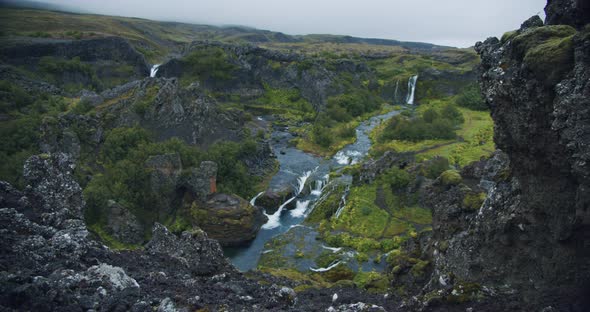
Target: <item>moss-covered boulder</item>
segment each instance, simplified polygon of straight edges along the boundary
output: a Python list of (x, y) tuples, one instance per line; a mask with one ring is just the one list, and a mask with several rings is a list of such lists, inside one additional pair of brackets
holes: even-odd
[(536, 77), (544, 77), (544, 82), (548, 85), (553, 85), (560, 81), (565, 73), (571, 71), (574, 63), (574, 51), (572, 39), (576, 31), (573, 27), (565, 25), (552, 25), (548, 26), (531, 28), (512, 35), (513, 50), (517, 58), (524, 60), (524, 64), (534, 73)]
[(222, 246), (234, 246), (241, 245), (250, 241), (255, 238), (262, 225), (267, 221), (267, 217), (263, 214), (261, 210), (249, 204), (250, 203), (237, 195), (215, 194), (206, 201), (201, 203), (195, 201), (191, 208), (191, 214), (193, 222), (203, 229), (212, 238), (217, 239)]
[(461, 183), (462, 182), (462, 178), (459, 172), (455, 170), (447, 170), (441, 174), (439, 178), (441, 183), (446, 186), (457, 185)]

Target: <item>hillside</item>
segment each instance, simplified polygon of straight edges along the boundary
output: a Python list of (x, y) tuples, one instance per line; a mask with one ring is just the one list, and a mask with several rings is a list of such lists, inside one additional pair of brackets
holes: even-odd
[(0, 5), (0, 25), (3, 45), (26, 40), (74, 40), (115, 36), (127, 38), (137, 50), (153, 63), (160, 62), (169, 56), (181, 53), (186, 43), (206, 40), (236, 43), (269, 44), (297, 43), (299, 47), (329, 44), (338, 45), (353, 51), (362, 51), (359, 46), (366, 50), (377, 49), (384, 52), (395, 51), (435, 51), (447, 48), (425, 43), (402, 42), (394, 40), (374, 39), (368, 39), (345, 36), (319, 35), (291, 36), (282, 33), (237, 26), (220, 27), (172, 22), (154, 21), (144, 19), (73, 13), (9, 7)]

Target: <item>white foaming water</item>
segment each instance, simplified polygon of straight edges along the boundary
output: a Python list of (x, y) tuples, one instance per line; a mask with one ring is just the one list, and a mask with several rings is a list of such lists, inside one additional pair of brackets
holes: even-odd
[(297, 178), (298, 184), (294, 196), (289, 199), (279, 207), (279, 208), (275, 213), (271, 215), (265, 214), (268, 218), (267, 223), (262, 226), (262, 229), (267, 229), (267, 230), (276, 228), (281, 225), (280, 221), (280, 217), (282, 212), (286, 206), (294, 200), (295, 200), (298, 195), (304, 190), (305, 184), (307, 180), (317, 168), (312, 171), (307, 171), (301, 176)]
[(335, 214), (335, 217), (338, 219), (346, 206), (346, 197), (348, 194), (350, 187), (350, 185), (348, 185), (346, 189), (341, 198), (341, 200), (338, 208)]
[(408, 94), (406, 100), (407, 104), (412, 105), (414, 104), (415, 92), (418, 76), (418, 75), (411, 77), (408, 82)]
[(312, 268), (310, 267), (309, 269), (314, 272), (325, 272), (330, 270), (334, 268), (340, 264), (340, 261), (335, 261), (337, 262), (334, 262), (329, 266), (325, 268)]
[(253, 207), (254, 206), (257, 199), (259, 197), (263, 194), (265, 193), (263, 192), (261, 192), (253, 198), (251, 199), (250, 203)]
[(150, 73), (150, 77), (152, 78), (156, 77), (157, 72), (159, 68), (159, 66), (162, 64), (156, 64), (152, 66)]
[(271, 215), (264, 213), (268, 218), (268, 219), (267, 223), (262, 226), (262, 229), (266, 229), (268, 230), (276, 228), (280, 226), (281, 225), (280, 221), (280, 217), (283, 210), (285, 206), (286, 206), (293, 201), (297, 197), (293, 197), (291, 198), (281, 205), (277, 211)]
[(307, 200), (303, 201), (297, 201), (296, 203), (296, 207), (295, 209), (290, 211), (291, 216), (295, 218), (302, 217), (304, 216), (307, 209), (309, 205), (310, 201), (311, 200)]
[(349, 165), (349, 164), (353, 165), (357, 163), (362, 157), (363, 156), (361, 152), (355, 150), (351, 150), (349, 151), (339, 151), (334, 157), (338, 164), (343, 165)]
[(312, 189), (311, 194), (315, 196), (319, 196), (323, 193), (322, 192), (324, 185), (324, 181), (322, 180), (316, 180), (315, 182), (314, 189)]
[(347, 157), (343, 151), (339, 151), (334, 157), (338, 164), (343, 165), (348, 165), (350, 160), (348, 156)]
[(342, 250), (342, 247), (337, 248), (333, 247), (329, 247), (324, 245), (322, 245), (322, 248), (329, 250), (330, 250), (334, 253), (336, 253)]

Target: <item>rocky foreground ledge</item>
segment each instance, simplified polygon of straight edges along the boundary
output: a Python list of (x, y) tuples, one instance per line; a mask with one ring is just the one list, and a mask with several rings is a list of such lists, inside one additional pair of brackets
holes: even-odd
[(383, 295), (369, 295), (353, 289), (339, 289), (340, 299), (333, 303), (333, 289), (296, 295), (291, 287), (298, 286), (294, 282), (256, 273), (254, 278), (247, 278), (236, 270), (223, 256), (219, 243), (197, 228), (177, 236), (158, 223), (154, 227), (151, 241), (140, 250), (114, 251), (98, 242), (88, 230), (83, 220), (84, 202), (81, 189), (71, 176), (75, 164), (66, 153), (34, 155), (25, 164), (25, 177), (28, 187), (22, 192), (5, 182), (0, 182), (0, 274), (0, 311), (191, 311), (202, 309), (229, 311), (270, 311), (327, 309), (353, 311), (383, 310), (376, 305), (357, 302), (364, 299), (383, 304)]

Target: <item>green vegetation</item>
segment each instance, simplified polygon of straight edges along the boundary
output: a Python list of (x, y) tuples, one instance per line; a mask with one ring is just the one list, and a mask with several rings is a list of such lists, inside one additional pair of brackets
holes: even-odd
[(415, 142), (427, 140), (446, 140), (456, 138), (455, 130), (457, 126), (464, 122), (462, 114), (453, 104), (448, 104), (439, 109), (431, 107), (422, 112), (421, 116), (413, 118), (409, 118), (402, 115), (398, 115), (389, 120), (386, 124), (377, 140), (383, 142), (394, 140), (402, 140)]
[(481, 95), (481, 91), (478, 84), (472, 84), (465, 88), (463, 92), (457, 96), (456, 100), (456, 104), (462, 107), (467, 108), (473, 110), (480, 110), (478, 111), (488, 110), (485, 102)]
[(517, 56), (523, 59), (525, 64), (535, 73), (537, 77), (545, 77), (545, 81), (547, 85), (553, 85), (559, 81), (565, 73), (570, 71), (574, 63), (574, 55), (572, 39), (576, 31), (573, 27), (565, 25), (551, 25), (547, 26), (533, 28), (522, 32), (518, 32), (512, 39), (513, 48)]
[(462, 182), (462, 178), (459, 172), (455, 170), (446, 170), (448, 171), (443, 172), (440, 177), (443, 185), (448, 186), (453, 185), (457, 185)]
[(22, 178), (22, 170), (24, 163), (30, 156), (39, 152), (39, 139), (41, 134), (40, 129), (42, 123), (45, 117), (47, 122), (50, 122), (54, 116), (67, 110), (67, 104), (64, 98), (57, 96), (52, 96), (43, 94), (39, 95), (30, 95), (19, 87), (8, 81), (2, 80), (0, 83), (0, 113), (5, 115), (7, 120), (0, 122), (0, 137), (3, 143), (0, 149), (0, 176), (5, 180), (13, 184), (18, 187), (24, 187), (24, 182)]
[(237, 69), (237, 65), (234, 65), (231, 61), (232, 56), (227, 52), (221, 48), (206, 46), (193, 51), (181, 60), (183, 67), (183, 75), (181, 78), (181, 82), (186, 85), (198, 80), (204, 83), (219, 83), (231, 79), (233, 71)]
[(470, 193), (465, 196), (463, 200), (463, 206), (468, 209), (474, 211), (479, 209), (482, 205), (486, 198), (486, 194), (482, 192), (480, 193)]
[[(114, 200), (130, 210), (143, 222), (148, 224), (154, 221), (161, 221), (157, 213), (159, 208), (157, 198), (163, 196), (152, 188), (150, 184), (150, 169), (144, 165), (149, 156), (175, 153), (179, 155), (184, 169), (198, 166), (202, 160), (212, 160), (218, 164), (218, 190), (225, 193), (238, 194), (244, 197), (250, 196), (255, 192), (254, 187), (257, 182), (256, 178), (249, 175), (246, 166), (239, 160), (254, 152), (256, 148), (256, 143), (250, 139), (242, 143), (226, 142), (215, 144), (205, 152), (178, 139), (173, 139), (162, 142), (155, 142), (147, 131), (138, 127), (131, 128), (115, 128), (107, 133), (105, 141), (96, 160), (100, 162), (103, 169), (92, 173), (93, 177), (84, 190), (84, 194), (87, 201), (86, 219), (90, 224), (103, 223), (105, 215), (104, 208), (108, 200)], [(178, 218), (179, 226), (181, 226), (182, 220)]]
[[(495, 150), (493, 139), (493, 122), (488, 111), (484, 110), (474, 110), (455, 106), (456, 98), (445, 98), (447, 99), (431, 100), (412, 110), (404, 110), (400, 116), (375, 128), (370, 136), (373, 142), (370, 153), (374, 156), (382, 155), (385, 151), (392, 150), (399, 152), (416, 152), (418, 161), (428, 160), (440, 156), (448, 159), (452, 165), (464, 166), (483, 157), (488, 157)], [(433, 124), (438, 119), (441, 123), (454, 126), (445, 129), (449, 133), (435, 133)], [(422, 127), (421, 131), (412, 130), (412, 125)], [(453, 131), (454, 136), (450, 138)], [(448, 134), (448, 137), (441, 134)], [(430, 120), (434, 121), (429, 124)], [(427, 132), (423, 132), (426, 128)]]

